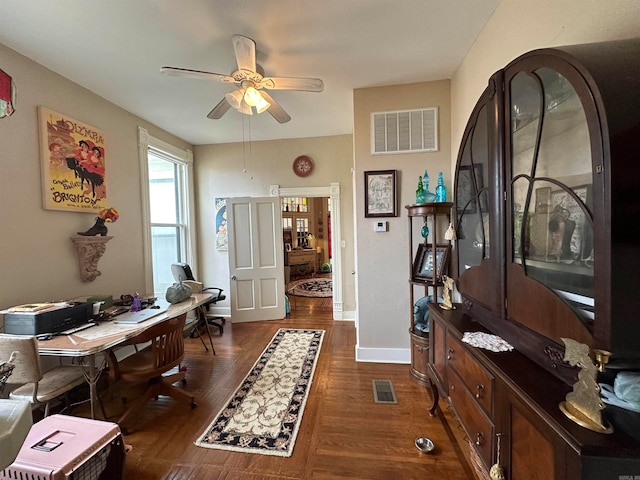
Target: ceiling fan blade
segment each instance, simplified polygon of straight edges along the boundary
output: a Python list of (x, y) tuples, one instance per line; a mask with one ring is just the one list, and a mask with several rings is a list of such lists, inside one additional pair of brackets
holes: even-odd
[(270, 103), (270, 106), (267, 111), (272, 115), (274, 119), (280, 123), (285, 123), (291, 120), (291, 116), (265, 91), (263, 89), (260, 93), (266, 101)]
[(219, 119), (232, 107), (224, 97), (211, 111), (207, 116), (210, 119)]
[(230, 76), (221, 74), (203, 71), (179, 68), (175, 67), (169, 67), (165, 66), (160, 69), (162, 74), (177, 76), (209, 80), (216, 80), (220, 81), (224, 83), (235, 83), (234, 78)]
[(233, 35), (232, 40), (238, 67), (239, 70), (248, 70), (252, 72), (256, 72), (256, 43), (251, 39), (241, 35)]
[(266, 77), (258, 84), (265, 88), (279, 90), (295, 90), (299, 91), (322, 92), (324, 89), (324, 84), (321, 79), (311, 78), (281, 77)]

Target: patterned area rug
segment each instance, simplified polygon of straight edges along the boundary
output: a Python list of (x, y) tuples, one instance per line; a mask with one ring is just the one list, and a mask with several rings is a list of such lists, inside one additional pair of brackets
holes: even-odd
[(210, 425), (194, 444), (201, 447), (287, 457), (291, 456), (315, 370), (325, 330), (280, 329), (263, 352), (238, 388)]
[(329, 278), (310, 278), (312, 279), (307, 279), (291, 282), (288, 286), (287, 292), (295, 296), (327, 298), (332, 296), (332, 280)]

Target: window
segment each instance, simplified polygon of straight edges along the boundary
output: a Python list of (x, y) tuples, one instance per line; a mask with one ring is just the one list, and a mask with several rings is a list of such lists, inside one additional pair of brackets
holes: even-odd
[[(282, 221), (284, 244), (291, 243), (292, 248), (302, 248), (309, 247), (310, 221), (311, 214), (309, 210), (309, 203), (307, 197), (284, 197), (281, 199), (282, 213)], [(295, 232), (292, 236), (293, 229), (295, 225)]]
[(191, 152), (180, 150), (149, 136), (143, 169), (146, 174), (143, 182), (148, 204), (146, 219), (147, 231), (145, 238), (147, 281), (147, 289), (158, 295), (163, 294), (174, 281), (170, 267), (172, 263), (181, 262), (189, 263), (193, 267), (195, 263), (195, 246), (192, 216), (192, 169)]

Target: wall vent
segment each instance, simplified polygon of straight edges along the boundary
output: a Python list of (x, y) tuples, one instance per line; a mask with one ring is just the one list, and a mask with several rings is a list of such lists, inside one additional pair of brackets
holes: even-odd
[(416, 152), (431, 152), (438, 151), (438, 135), (437, 126), (438, 122), (437, 107), (422, 109), (372, 113), (372, 154), (390, 154)]

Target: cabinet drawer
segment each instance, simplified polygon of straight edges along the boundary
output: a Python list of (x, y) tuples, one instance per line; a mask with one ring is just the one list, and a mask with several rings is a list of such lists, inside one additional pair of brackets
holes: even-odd
[(494, 381), (493, 377), (476, 361), (457, 338), (448, 333), (446, 342), (447, 348), (447, 366), (456, 371), (462, 381), (477, 402), (490, 417), (492, 414), (493, 390)]
[(488, 469), (492, 464), (492, 440), (494, 437), (494, 425), (478, 405), (475, 400), (464, 387), (461, 379), (455, 372), (449, 371), (448, 379), (449, 387), (449, 397), (460, 420), (471, 442), (475, 444), (476, 449), (483, 460)]

